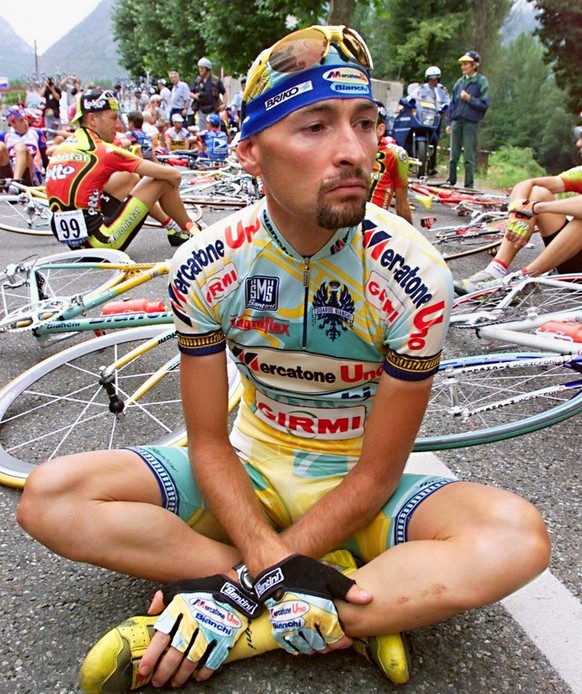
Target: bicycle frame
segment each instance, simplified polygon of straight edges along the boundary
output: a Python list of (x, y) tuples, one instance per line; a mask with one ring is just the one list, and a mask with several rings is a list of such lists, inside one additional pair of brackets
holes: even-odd
[[(105, 291), (70, 298), (70, 307), (52, 318), (48, 316), (45, 322), (32, 328), (34, 335), (41, 344), (51, 336), (57, 334), (90, 330), (98, 332), (113, 328), (117, 329), (145, 325), (153, 325), (168, 324), (172, 322), (172, 312), (122, 314), (91, 317), (84, 316), (88, 311), (116, 298), (129, 291), (157, 277), (168, 274), (170, 264), (166, 261), (152, 264), (138, 264), (129, 266), (115, 263), (61, 263), (51, 264), (51, 270), (102, 269), (106, 270), (119, 269), (131, 275)], [(40, 294), (38, 277), (42, 276), (43, 264), (33, 267), (28, 278), (29, 297), (31, 306), (42, 302), (43, 298)], [(26, 319), (20, 324), (15, 324), (15, 328), (27, 328)]]

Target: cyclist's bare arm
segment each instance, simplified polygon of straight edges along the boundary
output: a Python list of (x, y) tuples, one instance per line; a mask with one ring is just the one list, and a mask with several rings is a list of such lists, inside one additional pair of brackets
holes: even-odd
[(565, 186), (563, 179), (559, 176), (545, 176), (547, 177), (542, 177), (527, 179), (518, 183), (513, 189), (510, 196), (510, 200), (523, 199), (529, 199), (533, 187), (537, 186), (545, 188), (552, 193), (557, 193), (564, 192)]
[(155, 179), (166, 181), (176, 188), (181, 184), (181, 175), (178, 169), (169, 166), (165, 166), (152, 162), (148, 160), (142, 159), (135, 171), (141, 176), (148, 176)]

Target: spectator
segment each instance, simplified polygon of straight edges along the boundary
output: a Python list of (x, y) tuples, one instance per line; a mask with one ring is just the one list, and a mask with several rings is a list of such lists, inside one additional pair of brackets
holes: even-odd
[(190, 91), (188, 85), (184, 82), (180, 80), (180, 74), (176, 71), (170, 71), (169, 76), (173, 86), (172, 87), (170, 97), (170, 119), (173, 123), (173, 116), (177, 114), (182, 116), (184, 122), (187, 117), (191, 99)]
[(230, 106), (230, 110), (236, 127), (239, 131), (241, 126), (241, 121), (240, 117), (244, 91), (246, 84), (246, 76), (243, 76), (240, 81), (241, 88), (235, 94), (232, 102)]
[(171, 92), (167, 85), (166, 79), (160, 78), (157, 83), (158, 85), (158, 91), (161, 98), (164, 109), (167, 114), (167, 121), (170, 117), (170, 112)]
[(62, 92), (61, 88), (56, 84), (53, 77), (48, 77), (44, 84), (41, 94), (45, 101), (44, 114), (44, 121), (45, 128), (52, 131), (57, 130), (61, 127), (60, 103)]
[(194, 102), (194, 107), (197, 114), (197, 124), (200, 131), (206, 129), (206, 116), (211, 113), (218, 113), (223, 102), (223, 96), (225, 93), (225, 88), (221, 80), (215, 75), (211, 74), (212, 64), (208, 58), (203, 57), (198, 62), (198, 68), (199, 74), (195, 82), (191, 87), (190, 94)]
[(154, 144), (151, 135), (144, 130), (144, 118), (141, 112), (136, 111), (132, 111), (127, 114), (128, 129), (124, 136), (133, 150), (136, 146), (139, 148), (138, 152), (143, 158), (152, 161), (154, 158)]
[(448, 120), (447, 133), (450, 133), (450, 157), (448, 183), (456, 186), (457, 178), (457, 168), (462, 150), (464, 162), (464, 184), (466, 188), (474, 188), (474, 173), (478, 141), (478, 125), (489, 107), (489, 86), (487, 78), (479, 73), (480, 55), (474, 51), (467, 51), (459, 60), (463, 74), (454, 85), (450, 104), (447, 114)]
[(60, 83), (61, 90), (66, 93), (67, 99), (67, 105), (69, 108), (72, 104), (76, 104), (76, 98), (81, 90), (81, 81), (79, 77), (75, 75), (69, 75), (62, 79)]

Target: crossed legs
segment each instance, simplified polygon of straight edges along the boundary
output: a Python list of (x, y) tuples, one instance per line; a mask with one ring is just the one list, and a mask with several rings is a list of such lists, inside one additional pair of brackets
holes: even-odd
[[(416, 509), (409, 526), (409, 541), (385, 552), (352, 575), (361, 587), (371, 591), (375, 597), (368, 606), (338, 603), (338, 612), (350, 637), (399, 632), (440, 621), (452, 615), (496, 601), (520, 587), (544, 570), (549, 560), (550, 544), (542, 519), (531, 503), (506, 491), (460, 481), (437, 490)], [(160, 506), (160, 494), (156, 480), (136, 453), (128, 450), (79, 454), (58, 459), (40, 466), (28, 479), (16, 517), (24, 529), (49, 549), (72, 560), (91, 563), (123, 573), (165, 583), (180, 579), (204, 576), (228, 570), (240, 558), (237, 550), (226, 543), (200, 535)]]

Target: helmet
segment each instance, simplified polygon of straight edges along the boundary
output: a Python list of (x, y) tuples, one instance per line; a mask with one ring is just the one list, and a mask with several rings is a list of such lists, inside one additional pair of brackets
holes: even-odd
[(577, 141), (582, 138), (582, 126), (578, 126), (574, 128), (574, 136), (576, 141)]
[(204, 57), (203, 57), (197, 62), (198, 67), (204, 67), (208, 69), (212, 69), (212, 63), (208, 58)]
[(206, 120), (212, 125), (215, 126), (219, 126), (221, 121), (221, 119), (219, 115), (215, 113), (211, 113), (207, 116)]
[(5, 116), (8, 124), (12, 124), (18, 119), (22, 118), (26, 118), (26, 114), (25, 111), (17, 106), (12, 106), (7, 109)]
[(442, 74), (440, 69), (436, 66), (432, 66), (428, 68), (427, 68), (425, 72), (425, 78), (427, 79), (432, 78), (436, 79), (440, 79)]

